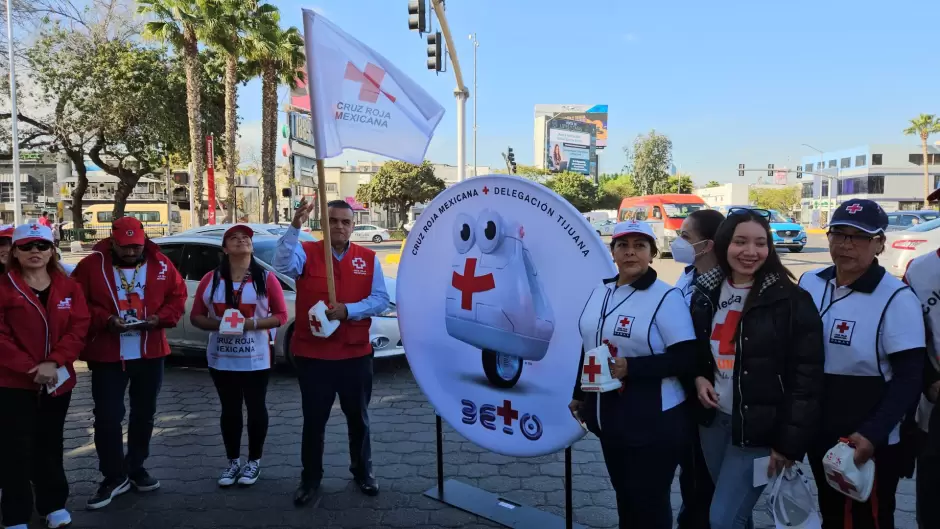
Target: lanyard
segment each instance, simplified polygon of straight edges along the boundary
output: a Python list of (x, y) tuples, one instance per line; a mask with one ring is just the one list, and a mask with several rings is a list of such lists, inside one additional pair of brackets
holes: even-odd
[[(847, 294), (839, 299), (835, 299), (835, 294), (836, 286), (828, 281), (827, 280), (820, 305), (820, 317), (823, 317), (827, 314), (834, 304), (845, 299), (856, 291), (852, 290)], [(829, 294), (830, 303), (827, 306), (825, 303), (827, 294)]]
[(136, 265), (131, 281), (129, 284), (124, 274), (124, 270), (118, 267), (114, 267), (118, 272), (122, 287), (125, 292), (125, 296), (128, 297), (134, 292), (137, 281), (137, 276), (143, 264), (142, 262)]
[(246, 285), (250, 280), (251, 276), (249, 267), (246, 271), (243, 278), (237, 291), (233, 292), (234, 306), (233, 308), (238, 309), (241, 303), (242, 295), (244, 289)]
[(596, 331), (595, 341), (598, 348), (601, 344), (603, 331), (603, 328), (606, 322), (606, 318), (632, 297), (637, 292), (636, 288), (620, 302), (609, 311), (607, 309), (609, 301), (620, 287), (615, 287), (613, 291), (607, 289), (601, 309), (599, 322)]

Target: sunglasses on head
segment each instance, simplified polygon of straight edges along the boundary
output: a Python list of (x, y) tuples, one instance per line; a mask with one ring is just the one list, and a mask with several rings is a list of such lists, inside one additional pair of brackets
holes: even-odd
[(21, 251), (28, 252), (34, 249), (38, 249), (40, 251), (46, 251), (52, 248), (52, 243), (44, 240), (37, 241), (31, 241), (27, 243), (17, 245), (17, 249)]
[(753, 213), (761, 217), (768, 219), (772, 216), (769, 210), (758, 208), (753, 208), (735, 207), (728, 210), (728, 215), (744, 214)]

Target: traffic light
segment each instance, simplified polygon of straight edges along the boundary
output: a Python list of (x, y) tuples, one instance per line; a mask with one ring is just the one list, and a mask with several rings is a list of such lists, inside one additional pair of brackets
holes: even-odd
[(801, 179), (802, 177), (802, 166), (797, 166), (796, 173), (796, 177), (797, 179)]
[(427, 53), (428, 57), (427, 62), (427, 67), (429, 70), (433, 70), (440, 72), (442, 68), (442, 54), (441, 33), (437, 32), (427, 35)]
[(741, 163), (738, 166), (738, 175), (739, 177), (743, 177), (745, 173), (744, 168), (745, 170), (745, 164)]
[(769, 177), (773, 177), (774, 175), (774, 164), (768, 164), (768, 168), (767, 175)]
[(427, 29), (425, 0), (409, 0), (408, 8), (409, 18), (409, 30), (416, 30), (423, 34)]
[(511, 167), (511, 173), (516, 175), (517, 171), (517, 165), (515, 161), (515, 156), (512, 148), (508, 146), (507, 155), (507, 159)]

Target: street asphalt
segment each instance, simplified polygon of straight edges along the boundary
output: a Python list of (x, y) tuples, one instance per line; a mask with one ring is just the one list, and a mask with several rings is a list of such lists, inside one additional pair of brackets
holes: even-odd
[[(163, 483), (160, 490), (146, 494), (127, 493), (99, 512), (84, 511), (84, 501), (94, 492), (99, 478), (94, 447), (90, 377), (83, 363), (77, 364), (78, 379), (66, 427), (66, 467), (71, 487), (70, 505), (75, 528), (302, 528), (317, 527), (356, 528), (473, 528), (498, 526), (425, 497), (421, 494), (436, 483), (434, 411), (414, 381), (404, 357), (377, 360), (371, 414), (374, 463), (382, 493), (373, 499), (360, 494), (349, 476), (345, 421), (337, 403), (327, 429), (322, 496), (318, 504), (295, 509), (291, 499), (299, 478), (302, 414), (297, 380), (283, 368), (272, 377), (268, 396), (270, 424), (260, 480), (250, 488), (219, 489), (215, 482), (226, 463), (218, 426), (219, 402), (204, 364), (175, 361), (168, 364), (160, 397), (148, 469)], [(561, 516), (564, 512), (563, 453), (533, 458), (511, 458), (486, 451), (457, 435), (445, 424), (445, 475)], [(573, 446), (573, 501), (575, 522), (594, 528), (617, 527), (616, 504), (596, 438), (589, 434)], [(785, 264), (798, 276), (803, 272), (829, 263), (822, 236), (811, 235), (811, 247), (798, 254), (781, 253)], [(898, 529), (914, 529), (915, 482), (905, 479), (899, 486), (896, 520)], [(683, 268), (669, 259), (657, 259), (654, 265), (663, 280), (674, 281)], [(764, 497), (757, 505), (754, 516), (757, 529), (774, 528)], [(381, 257), (398, 251), (399, 243), (384, 243), (377, 248)], [(678, 481), (673, 482), (673, 511), (680, 509)], [(387, 274), (394, 276), (398, 265), (384, 265)]]

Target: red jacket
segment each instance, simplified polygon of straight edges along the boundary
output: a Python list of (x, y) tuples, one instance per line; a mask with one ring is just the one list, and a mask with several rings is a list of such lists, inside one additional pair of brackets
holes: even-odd
[[(101, 241), (93, 247), (93, 253), (80, 261), (71, 276), (81, 284), (91, 313), (91, 323), (88, 334), (87, 345), (80, 356), (83, 361), (114, 362), (122, 361), (120, 346), (120, 334), (108, 330), (108, 320), (119, 313), (110, 238)], [(185, 311), (185, 303), (188, 295), (185, 283), (173, 264), (159, 249), (155, 243), (147, 240), (144, 251), (147, 264), (144, 302), (144, 312), (140, 320), (156, 314), (159, 318), (158, 329), (143, 332), (141, 358), (159, 358), (169, 355), (169, 348), (164, 329), (175, 327)]]
[[(342, 320), (337, 330), (328, 338), (317, 337), (312, 334), (309, 325), (307, 315), (311, 307), (321, 300), (328, 304), (328, 288), (322, 241), (302, 243), (306, 258), (303, 274), (296, 281), (296, 324), (291, 346), (293, 354), (300, 357), (334, 360), (362, 357), (372, 353), (370, 338), (371, 317), (361, 320)], [(371, 295), (375, 254), (372, 250), (350, 243), (342, 262), (333, 257), (333, 267), (337, 301), (346, 304), (359, 302)], [(366, 263), (359, 268), (354, 263)]]
[(26, 389), (39, 391), (41, 387), (33, 382), (35, 375), (27, 372), (44, 361), (54, 361), (59, 367), (67, 366), (71, 378), (54, 392), (53, 396), (62, 395), (72, 390), (77, 380), (73, 365), (83, 347), (90, 319), (82, 289), (77, 283), (62, 273), (53, 273), (47, 306), (43, 307), (39, 299), (17, 272), (12, 271), (0, 278), (0, 387)]

